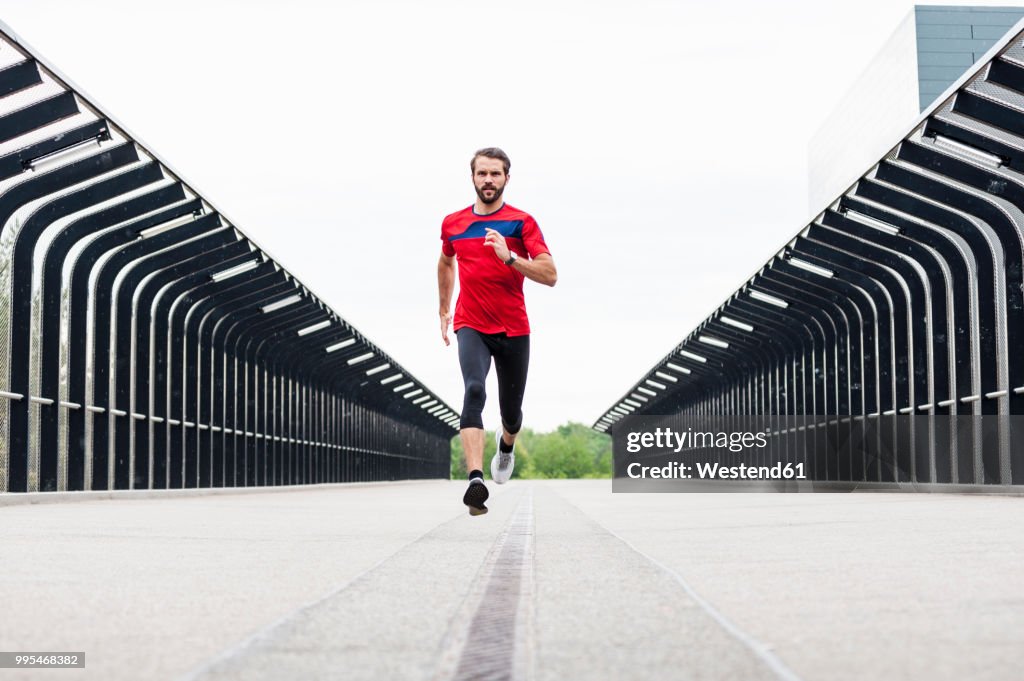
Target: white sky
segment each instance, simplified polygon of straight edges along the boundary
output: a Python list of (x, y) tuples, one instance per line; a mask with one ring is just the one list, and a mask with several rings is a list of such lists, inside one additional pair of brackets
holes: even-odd
[[(172, 3), (34, 0), (0, 0), (0, 18), (215, 204), (231, 221), (328, 304), (458, 410), (463, 394), (455, 344), (445, 349), (438, 330), (436, 272), (441, 218), (473, 202), (468, 163), (473, 149), (501, 145), (513, 160), (507, 201), (537, 217), (558, 266), (560, 280), (553, 290), (527, 281), (527, 303), (533, 329), (531, 371), (524, 408), (527, 425), (544, 431), (572, 419), (589, 424), (807, 223), (806, 158), (809, 139), (913, 5), (892, 0), (758, 2), (566, 1), (485, 3), (456, 1), (247, 2), (176, 0)], [(492, 371), (485, 425), (497, 424), (497, 391)]]

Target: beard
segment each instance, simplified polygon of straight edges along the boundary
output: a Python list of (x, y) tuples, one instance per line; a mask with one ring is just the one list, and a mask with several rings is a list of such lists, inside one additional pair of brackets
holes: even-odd
[[(490, 187), (483, 189), (476, 187), (476, 192), (481, 202), (487, 205), (491, 205), (497, 202), (501, 197), (504, 191), (504, 187), (499, 188), (495, 187)], [(494, 189), (494, 194), (488, 199), (485, 194), (485, 189)]]

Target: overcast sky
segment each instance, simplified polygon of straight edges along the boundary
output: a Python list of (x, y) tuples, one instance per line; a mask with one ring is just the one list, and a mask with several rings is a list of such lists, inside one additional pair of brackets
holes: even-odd
[[(490, 3), (451, 1), (242, 2), (177, 0), (172, 3), (0, 0), (0, 18), (193, 185), (240, 229), (340, 314), (458, 410), (463, 398), (456, 348), (443, 346), (438, 330), (436, 274), (441, 218), (473, 202), (468, 160), (480, 146), (501, 146), (513, 160), (507, 202), (536, 216), (559, 269), (559, 282), (553, 290), (527, 281), (526, 293), (532, 328), (532, 364), (524, 408), (527, 425), (544, 431), (572, 419), (589, 424), (807, 223), (807, 142), (913, 5), (893, 0), (786, 2), (535, 1)], [(485, 425), (497, 424), (497, 392), (492, 372)]]

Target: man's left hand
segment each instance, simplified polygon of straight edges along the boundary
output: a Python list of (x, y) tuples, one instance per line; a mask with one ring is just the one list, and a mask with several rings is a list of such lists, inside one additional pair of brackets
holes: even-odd
[(500, 233), (493, 229), (488, 228), (484, 229), (486, 234), (484, 244), (493, 248), (496, 256), (503, 263), (508, 260), (510, 256), (510, 252), (505, 239)]

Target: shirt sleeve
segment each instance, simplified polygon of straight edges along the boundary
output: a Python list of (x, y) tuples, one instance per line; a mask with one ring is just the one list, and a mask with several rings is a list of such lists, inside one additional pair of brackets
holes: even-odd
[(456, 254), (454, 247), (449, 239), (446, 238), (445, 233), (444, 224), (443, 222), (441, 231), (442, 249), (443, 254), (448, 257), (454, 257)]
[(523, 228), (523, 243), (531, 259), (543, 253), (551, 254), (547, 246), (542, 233), (536, 221), (531, 217), (525, 221)]

